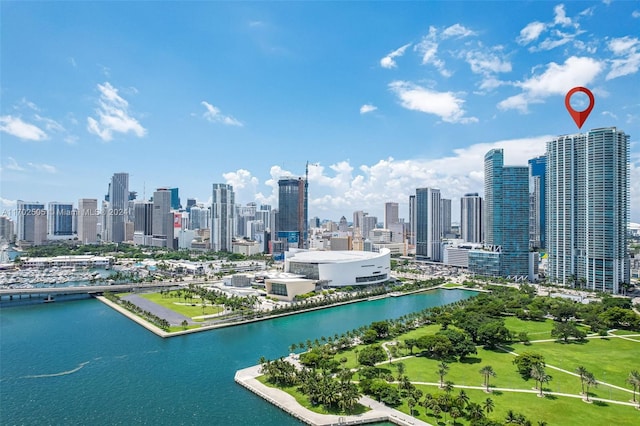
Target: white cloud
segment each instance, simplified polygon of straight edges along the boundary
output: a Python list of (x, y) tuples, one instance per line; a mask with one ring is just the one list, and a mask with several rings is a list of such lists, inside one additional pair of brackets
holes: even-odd
[(393, 51), (384, 57), (380, 61), (380, 65), (384, 68), (395, 68), (397, 65), (394, 58), (403, 56), (406, 50), (412, 43), (408, 43)]
[(3, 167), (8, 170), (17, 171), (24, 171), (25, 169), (18, 164), (16, 160), (12, 157), (8, 157), (7, 160), (7, 164)]
[(546, 98), (553, 95), (564, 95), (572, 88), (578, 86), (588, 86), (603, 69), (603, 63), (588, 57), (578, 57), (572, 56), (566, 60), (564, 64), (550, 63), (542, 74), (533, 76), (525, 81), (515, 83), (515, 86), (520, 87), (524, 92), (510, 97), (500, 102), (497, 106), (503, 110), (516, 109), (522, 112), (526, 112), (529, 103), (537, 103), (541, 102)]
[(626, 36), (624, 37), (611, 39), (608, 44), (609, 50), (613, 52), (614, 55), (622, 57), (620, 59), (611, 59), (611, 69), (607, 75), (605, 80), (610, 80), (619, 77), (636, 73), (640, 68), (640, 52), (637, 51), (640, 46), (640, 39)]
[(488, 74), (509, 72), (512, 70), (512, 66), (510, 62), (504, 58), (500, 57), (496, 53), (488, 51), (473, 50), (466, 53), (465, 58), (466, 62), (470, 65), (472, 72), (479, 74), (490, 75)]
[(65, 128), (59, 123), (51, 118), (43, 117), (37, 114), (34, 115), (35, 119), (40, 122), (44, 123), (46, 131), (60, 132), (64, 132)]
[(39, 172), (40, 171), (53, 174), (57, 173), (57, 169), (53, 166), (48, 164), (42, 163), (34, 163), (30, 162), (26, 164)]
[(448, 77), (452, 74), (447, 70), (446, 70), (444, 61), (438, 58), (437, 53), (439, 45), (437, 39), (437, 29), (432, 26), (429, 29), (429, 33), (423, 37), (419, 43), (414, 46), (414, 50), (422, 56), (422, 64), (425, 65), (430, 64), (437, 68), (442, 76)]
[(537, 39), (546, 28), (546, 24), (541, 22), (535, 21), (530, 23), (524, 28), (520, 32), (517, 42), (522, 45), (525, 45)]
[(616, 120), (618, 120), (618, 116), (615, 114), (609, 111), (603, 111), (601, 114), (605, 116), (607, 116), (611, 117)]
[(439, 116), (443, 121), (453, 123), (469, 123), (479, 121), (474, 117), (465, 117), (465, 111), (463, 108), (464, 100), (458, 97), (452, 92), (437, 92), (409, 82), (403, 81), (395, 81), (389, 84), (390, 89), (399, 99), (402, 106), (407, 109), (418, 111)]
[[(327, 167), (319, 165), (309, 165), (309, 216), (318, 216), (325, 219), (329, 215), (336, 219), (343, 215), (349, 218), (353, 211), (362, 209), (382, 219), (382, 210), (384, 203), (390, 200), (400, 202), (402, 215), (407, 215), (408, 196), (414, 194), (417, 187), (433, 187), (442, 189), (443, 197), (457, 199), (468, 192), (483, 192), (483, 178), (484, 156), (491, 148), (503, 148), (505, 152), (505, 163), (511, 165), (526, 165), (528, 159), (544, 154), (546, 141), (551, 140), (554, 136), (540, 136), (538, 137), (499, 141), (490, 143), (479, 143), (466, 148), (456, 150), (448, 157), (436, 159), (404, 159), (384, 158), (372, 164), (357, 164), (346, 160), (337, 162)], [(262, 192), (257, 192), (253, 197), (250, 193), (243, 201), (254, 201), (277, 205), (278, 190), (277, 181), (282, 176), (293, 175), (278, 166), (271, 166), (271, 179), (264, 183), (270, 196), (264, 196)]]
[(12, 200), (0, 197), (0, 206), (4, 208), (9, 208), (14, 207), (17, 205), (17, 201), (16, 200)]
[(461, 38), (471, 36), (476, 34), (475, 32), (465, 27), (458, 23), (457, 23), (445, 29), (442, 33), (442, 38), (449, 38), (454, 37)]
[(557, 30), (553, 30), (550, 37), (548, 37), (544, 40), (537, 46), (533, 46), (528, 49), (533, 52), (540, 51), (551, 50), (555, 48), (566, 44), (574, 40), (577, 35), (583, 33), (583, 31), (578, 31), (573, 34), (565, 33), (561, 31)]
[(97, 119), (90, 117), (87, 118), (87, 130), (91, 133), (95, 134), (104, 141), (109, 141), (113, 139), (113, 132), (126, 134), (130, 132), (139, 137), (144, 137), (148, 131), (139, 123), (139, 121), (130, 115), (128, 102), (118, 94), (118, 89), (114, 88), (108, 81), (103, 84), (98, 84), (97, 87), (100, 93), (100, 97), (98, 101), (98, 108), (96, 109)]
[(568, 26), (572, 24), (572, 23), (571, 19), (566, 16), (566, 14), (563, 3), (555, 6), (554, 11), (555, 16), (554, 17), (554, 25)]
[(640, 18), (640, 10), (635, 10), (633, 11), (631, 16), (634, 18)]
[(11, 115), (6, 115), (4, 116), (0, 116), (0, 131), (4, 132), (24, 140), (28, 140), (39, 141), (47, 139), (48, 137), (46, 133), (36, 125), (25, 122), (19, 117), (15, 117)]
[(377, 107), (371, 104), (365, 104), (360, 107), (360, 114), (366, 114), (374, 111), (378, 109)]
[(237, 126), (243, 126), (243, 124), (232, 116), (228, 116), (221, 113), (220, 109), (205, 101), (200, 102), (206, 109), (205, 113), (203, 113), (203, 117), (210, 122), (216, 122), (221, 123), (226, 125)]

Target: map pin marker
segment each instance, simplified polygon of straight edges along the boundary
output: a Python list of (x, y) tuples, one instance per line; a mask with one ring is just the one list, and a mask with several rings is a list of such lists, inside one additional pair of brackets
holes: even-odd
[[(594, 96), (590, 90), (584, 87), (575, 87), (566, 94), (565, 99), (565, 105), (569, 113), (578, 127), (580, 129), (590, 114), (594, 106), (595, 102)], [(589, 98), (589, 106), (583, 111), (577, 111), (572, 108), (570, 103), (570, 99), (572, 95), (577, 92), (581, 92), (586, 94)]]

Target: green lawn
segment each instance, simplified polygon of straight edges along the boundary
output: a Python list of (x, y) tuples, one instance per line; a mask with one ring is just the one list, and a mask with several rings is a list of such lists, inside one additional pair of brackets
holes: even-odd
[[(180, 297), (176, 297), (174, 292), (171, 292), (168, 296), (164, 296), (159, 293), (142, 293), (140, 296), (161, 306), (165, 307), (190, 318), (203, 315), (217, 314), (223, 311), (223, 307), (216, 305), (213, 306), (209, 305), (205, 306), (204, 312), (199, 298), (188, 299), (185, 303), (185, 299)], [(184, 304), (188, 302), (188, 306)]]
[(569, 343), (565, 344), (557, 342), (534, 343), (528, 347), (520, 344), (513, 344), (514, 352), (520, 353), (526, 350), (538, 352), (544, 355), (546, 363), (574, 372), (577, 367), (581, 365), (594, 374), (595, 378), (621, 387), (629, 388), (625, 381), (630, 371), (640, 367), (640, 343), (614, 337), (602, 339), (589, 339), (584, 343)]
[(442, 286), (442, 287), (447, 288), (454, 288), (459, 287), (462, 285), (458, 283), (447, 283)]
[[(495, 402), (495, 410), (487, 416), (494, 420), (503, 422), (508, 410), (523, 414), (535, 425), (539, 421), (545, 421), (550, 425), (577, 426), (606, 426), (611, 425), (622, 426), (639, 424), (640, 418), (640, 412), (633, 407), (610, 404), (588, 404), (577, 398), (557, 397), (549, 396), (542, 398), (532, 394), (505, 392), (494, 392), (488, 395), (484, 391), (464, 389), (472, 402), (481, 403), (489, 397)], [(414, 416), (433, 424), (444, 424), (444, 415), (436, 419), (430, 411), (420, 406), (414, 409)], [(416, 386), (425, 393), (436, 395), (442, 392), (435, 386), (420, 386)], [(397, 408), (405, 413), (409, 413), (408, 407), (404, 401), (403, 405)], [(458, 424), (468, 425), (470, 423), (463, 419), (457, 419)], [(457, 395), (460, 389), (454, 389), (452, 395)], [(447, 418), (451, 425), (451, 419), (448, 415)]]
[(530, 339), (531, 340), (551, 339), (551, 331), (553, 327), (553, 320), (537, 321), (528, 321), (522, 320), (516, 317), (507, 317), (505, 320), (505, 326), (511, 331), (516, 333), (523, 332), (527, 332)]

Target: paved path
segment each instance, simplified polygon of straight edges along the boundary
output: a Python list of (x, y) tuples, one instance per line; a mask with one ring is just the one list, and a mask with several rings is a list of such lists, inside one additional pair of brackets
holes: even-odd
[(186, 320), (189, 325), (197, 324), (189, 318), (174, 311), (159, 305), (136, 294), (130, 294), (121, 298), (136, 305), (142, 309), (150, 312), (155, 315), (168, 321), (172, 325), (180, 325)]

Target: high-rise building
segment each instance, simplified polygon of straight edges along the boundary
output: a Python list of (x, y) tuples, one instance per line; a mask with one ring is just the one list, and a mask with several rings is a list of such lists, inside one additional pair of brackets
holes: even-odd
[(77, 227), (77, 236), (79, 241), (83, 244), (97, 244), (97, 234), (98, 214), (97, 199), (79, 199), (78, 202)]
[(153, 195), (152, 231), (152, 246), (165, 247), (172, 249), (174, 245), (173, 243), (174, 235), (173, 229), (174, 223), (173, 213), (171, 211), (171, 190), (167, 188), (158, 188)]
[(441, 238), (442, 234), (441, 211), (441, 195), (439, 189), (427, 188), (418, 188), (416, 191), (416, 259), (428, 259), (434, 261), (441, 261)]
[(17, 228), (16, 241), (34, 245), (40, 245), (46, 242), (47, 236), (47, 211), (44, 204), (36, 202), (25, 202), (19, 199), (17, 202)]
[(546, 236), (545, 223), (546, 214), (545, 205), (546, 156), (541, 156), (529, 160), (529, 186), (530, 198), (529, 219), (530, 249), (545, 249), (545, 234)]
[(0, 241), (5, 241), (10, 243), (14, 242), (15, 237), (14, 222), (12, 219), (7, 216), (0, 216)]
[(171, 209), (175, 210), (179, 210), (183, 207), (182, 206), (180, 202), (179, 192), (179, 188), (170, 188), (171, 196)]
[(441, 213), (442, 235), (443, 239), (447, 237), (447, 235), (451, 233), (451, 199), (442, 198), (441, 201), (441, 210), (440, 208)]
[(399, 207), (397, 202), (385, 202), (384, 221), (384, 228), (389, 230), (391, 224), (399, 223)]
[(361, 235), (362, 233), (363, 218), (367, 215), (367, 213), (361, 210), (353, 212), (353, 226), (352, 224), (354, 231), (359, 228)]
[(370, 236), (372, 230), (376, 229), (377, 225), (377, 218), (378, 217), (365, 215), (362, 220), (362, 238), (365, 240), (372, 238)]
[(504, 167), (504, 155), (502, 149), (492, 149), (485, 156), (485, 198), (484, 202), (485, 238), (485, 244), (490, 251), (472, 250), (469, 254), (469, 268), (471, 272), (484, 275), (496, 275), (518, 279), (529, 277), (529, 212), (528, 167), (518, 166)]
[(211, 222), (211, 230), (210, 234), (211, 244), (212, 251), (224, 251), (231, 252), (234, 233), (235, 213), (235, 194), (231, 185), (225, 184), (213, 184), (212, 191)]
[(339, 222), (338, 226), (338, 230), (341, 232), (347, 232), (349, 227), (345, 216), (342, 216)]
[(195, 230), (200, 229), (210, 229), (210, 207), (205, 207), (201, 205), (195, 205), (191, 206), (189, 214), (189, 229)]
[(409, 195), (409, 236), (408, 241), (409, 239), (409, 244), (415, 246), (416, 242), (417, 225), (416, 218), (416, 195)]
[(136, 202), (134, 205), (135, 216), (134, 217), (134, 234), (138, 234), (144, 236), (153, 236), (153, 221), (154, 203), (146, 201), (141, 202)]
[(72, 203), (50, 202), (47, 216), (48, 220), (48, 239), (71, 239), (73, 236), (73, 221), (74, 209)]
[(109, 205), (105, 213), (106, 219), (108, 241), (117, 243), (125, 241), (125, 223), (127, 218), (129, 195), (129, 177), (128, 173), (115, 173), (112, 177), (109, 187), (108, 199)]
[(629, 257), (627, 251), (627, 231), (629, 216), (629, 135), (613, 127), (592, 130), (586, 133), (561, 136), (547, 143), (546, 184), (546, 242), (548, 257), (548, 277), (552, 283), (614, 293), (620, 292), (620, 283), (630, 283)]
[(189, 214), (190, 212), (192, 207), (196, 205), (196, 199), (192, 198), (188, 198), (187, 201), (186, 210)]
[(279, 240), (287, 241), (289, 247), (306, 248), (307, 246), (308, 233), (307, 229), (308, 223), (308, 196), (307, 198), (308, 184), (305, 178), (299, 178), (285, 177), (278, 180), (279, 188), (279, 217), (278, 232), (277, 236)]
[(483, 241), (483, 199), (476, 193), (466, 193), (461, 199), (461, 210), (460, 227), (461, 237), (465, 242), (480, 243)]

